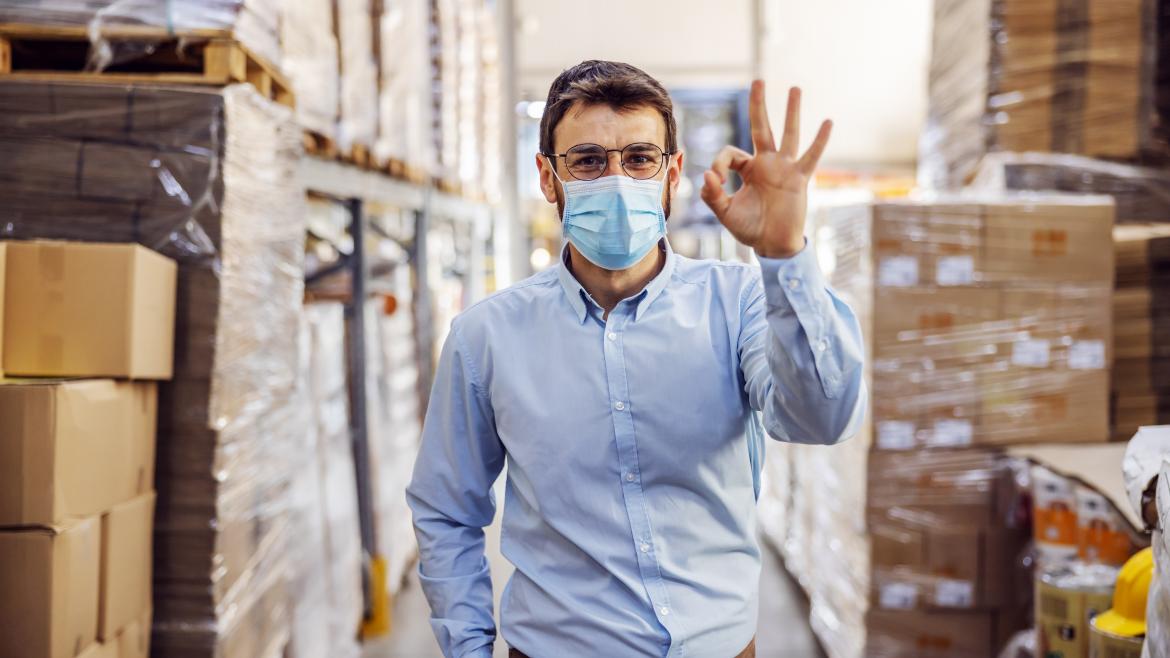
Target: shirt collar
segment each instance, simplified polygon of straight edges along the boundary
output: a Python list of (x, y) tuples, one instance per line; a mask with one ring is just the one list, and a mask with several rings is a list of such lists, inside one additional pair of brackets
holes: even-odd
[[(587, 304), (597, 305), (569, 269), (569, 258), (568, 245), (567, 241), (562, 249), (560, 262), (558, 266), (558, 278), (569, 302), (580, 322), (584, 323), (589, 314)], [(665, 288), (673, 275), (677, 260), (668, 240), (664, 238), (659, 242), (659, 248), (664, 250), (666, 258), (663, 268), (636, 297), (639, 297), (632, 317), (636, 321)]]

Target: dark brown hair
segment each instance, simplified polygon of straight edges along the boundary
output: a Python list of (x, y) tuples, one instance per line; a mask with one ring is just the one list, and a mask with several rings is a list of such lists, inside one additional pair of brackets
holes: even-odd
[(617, 112), (640, 107), (649, 107), (660, 112), (666, 126), (666, 139), (665, 150), (672, 153), (677, 151), (677, 129), (671, 100), (665, 88), (655, 79), (636, 67), (624, 63), (599, 60), (588, 60), (563, 71), (554, 81), (550, 87), (540, 126), (540, 151), (545, 154), (552, 154), (554, 150), (553, 137), (555, 128), (569, 109), (577, 102), (587, 105), (607, 105)]

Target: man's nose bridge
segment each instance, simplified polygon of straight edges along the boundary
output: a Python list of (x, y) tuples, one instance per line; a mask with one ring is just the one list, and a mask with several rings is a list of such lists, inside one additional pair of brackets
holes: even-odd
[(619, 175), (626, 175), (621, 165), (621, 150), (610, 150), (606, 152), (607, 162), (606, 167), (603, 172), (602, 176)]

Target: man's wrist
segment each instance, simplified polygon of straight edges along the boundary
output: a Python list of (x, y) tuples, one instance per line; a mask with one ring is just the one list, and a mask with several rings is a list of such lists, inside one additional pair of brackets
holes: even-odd
[(753, 248), (757, 256), (762, 258), (783, 259), (791, 258), (801, 252), (805, 245), (805, 240), (803, 236), (800, 236), (797, 241), (786, 244), (778, 245), (757, 245)]

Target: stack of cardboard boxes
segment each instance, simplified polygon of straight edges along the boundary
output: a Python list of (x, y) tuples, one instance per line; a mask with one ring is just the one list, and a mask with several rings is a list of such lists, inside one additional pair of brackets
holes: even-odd
[(1114, 440), (1128, 440), (1140, 426), (1170, 422), (1170, 380), (1166, 374), (1170, 365), (1170, 234), (1170, 170), (1113, 163), (1076, 156), (1045, 153), (1019, 154), (999, 153), (984, 160), (976, 185), (987, 190), (1049, 190), (1090, 194), (1109, 194), (1116, 202), (1116, 225), (1112, 233), (1116, 271), (1113, 301), (1115, 358), (1111, 377), (1112, 433)]
[(793, 484), (785, 552), (793, 557), (811, 601), (813, 626), (832, 656), (987, 656), (996, 653), (1009, 636), (1026, 624), (1031, 582), (1021, 560), (1028, 534), (1017, 505), (1009, 464), (998, 448), (1024, 442), (1099, 442), (1107, 440), (1111, 330), (1112, 251), (1099, 248), (1110, 240), (1114, 206), (1108, 197), (1037, 197), (985, 196), (882, 203), (830, 209), (818, 218), (815, 239), (822, 262), (834, 286), (856, 310), (869, 343), (871, 412), (858, 437), (838, 447), (788, 446)]
[(151, 622), (151, 576), (157, 386), (154, 380), (170, 379), (172, 367), (176, 272), (175, 262), (137, 245), (36, 242), (0, 242), (0, 324), (1, 366), (6, 379), (0, 379), (0, 617), (8, 621), (0, 638), (0, 654), (33, 658), (111, 657), (144, 658), (148, 651)]
[[(289, 636), (289, 541), (287, 514), (294, 463), (290, 451), (305, 431), (304, 408), (297, 391), (298, 327), (303, 293), (304, 193), (296, 178), (302, 136), (289, 110), (264, 99), (247, 84), (218, 90), (130, 85), (72, 84), (8, 81), (0, 83), (0, 149), (19, 155), (0, 161), (0, 238), (138, 242), (178, 262), (174, 378), (159, 389), (153, 644), (165, 656), (281, 656)], [(71, 317), (65, 325), (93, 329), (92, 320)]]
[(927, 124), (920, 143), (920, 181), (933, 188), (961, 186), (974, 171), (981, 156), (989, 150), (1055, 152), (1129, 160), (1164, 160), (1170, 152), (1166, 123), (1170, 109), (1163, 81), (1170, 67), (1170, 40), (1160, 26), (1169, 5), (1166, 0), (1088, 0), (1066, 6), (1053, 0), (939, 0), (934, 9), (934, 39)]

